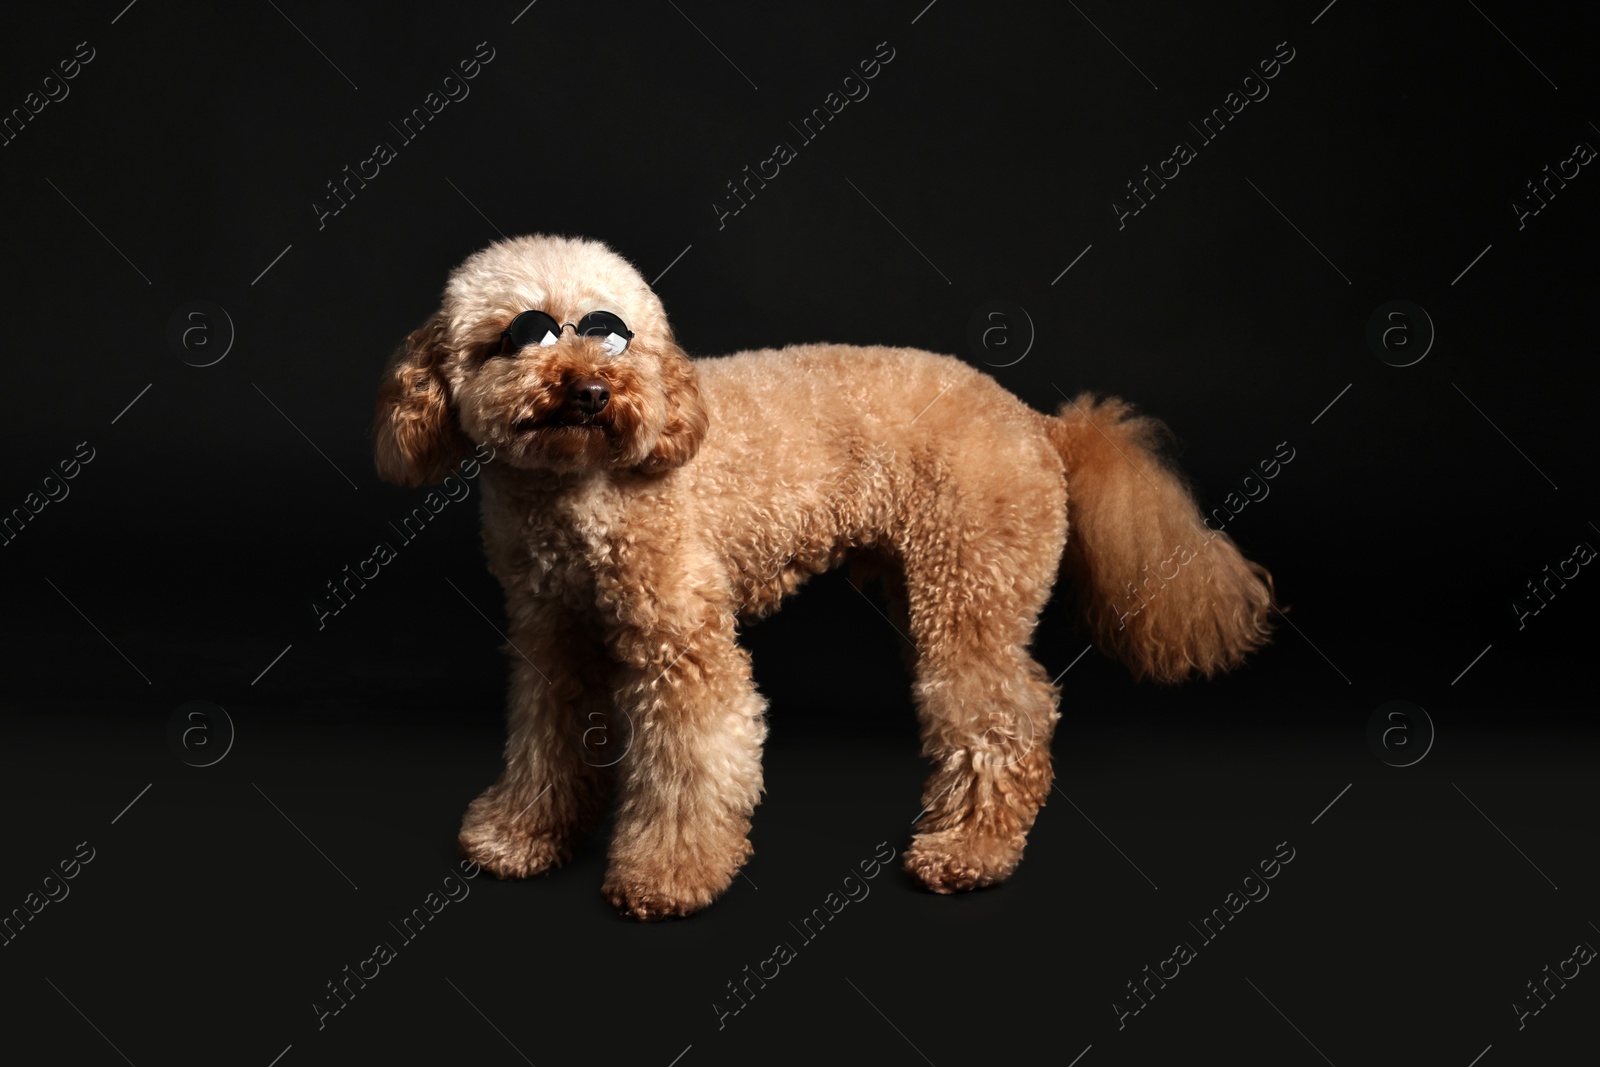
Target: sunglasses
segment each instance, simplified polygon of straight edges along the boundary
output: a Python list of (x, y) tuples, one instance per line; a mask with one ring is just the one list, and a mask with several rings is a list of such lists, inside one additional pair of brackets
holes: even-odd
[(584, 315), (576, 325), (558, 323), (556, 319), (541, 310), (525, 310), (516, 316), (502, 335), (502, 342), (511, 346), (510, 350), (519, 350), (529, 345), (548, 346), (554, 345), (559, 341), (564, 330), (570, 325), (580, 337), (599, 337), (603, 348), (608, 355), (615, 356), (625, 351), (634, 334), (617, 315), (607, 311), (597, 310)]

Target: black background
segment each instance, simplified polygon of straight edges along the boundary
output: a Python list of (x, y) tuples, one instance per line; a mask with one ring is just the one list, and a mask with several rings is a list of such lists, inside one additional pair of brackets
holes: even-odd
[[(1584, 569), (1520, 629), (1512, 599), (1600, 532), (1590, 448), (1596, 179), (1587, 167), (1519, 230), (1521, 186), (1600, 137), (1591, 63), (1596, 21), (1570, 5), (1311, 3), (780, 5), (518, 3), (484, 6), (112, 3), (10, 13), (0, 42), (0, 107), (9, 112), (85, 39), (95, 57), (0, 153), (8, 337), (0, 508), (9, 513), (85, 440), (96, 458), (0, 552), (7, 594), (1, 787), (8, 831), (0, 910), (14, 909), (83, 840), (97, 856), (0, 954), (7, 1042), (70, 1063), (305, 1063), (462, 1057), (488, 1063), (962, 1062), (1023, 1056), (1092, 1066), (1193, 1056), (1278, 1064), (1544, 1062), (1591, 1041), (1600, 981), (1585, 970), (1519, 1032), (1511, 1001), (1581, 941), (1600, 941), (1591, 668), (1599, 580)], [(1037, 655), (1064, 678), (1053, 797), (1010, 884), (954, 899), (921, 893), (892, 865), (811, 944), (790, 929), (881, 843), (904, 849), (923, 771), (895, 632), (836, 574), (748, 633), (773, 727), (752, 863), (719, 904), (690, 921), (639, 927), (602, 902), (603, 837), (550, 878), (473, 886), (320, 1031), (310, 1003), (445, 877), (464, 805), (498, 773), (504, 679), (498, 591), (482, 567), (474, 502), (452, 505), (321, 630), (310, 603), (423, 496), (377, 482), (368, 438), (375, 379), (390, 348), (432, 310), (447, 269), (498, 235), (540, 231), (605, 239), (655, 283), (692, 354), (815, 340), (913, 345), (963, 355), (1041, 409), (1084, 387), (1123, 395), (1171, 424), (1203, 501), (1215, 507), (1286, 440), (1296, 457), (1227, 528), (1273, 574), (1294, 625), (1236, 675), (1173, 689), (1136, 685), (1074, 632), (1064, 603), (1046, 613)], [(1120, 1031), (1112, 1003), (1284, 840), (1297, 855), (1256, 903)], [(1123, 229), (1110, 205), (1285, 40), (1295, 59)], [(237, 733), (224, 760), (186, 767), (166, 738), (173, 711), (197, 698), (225, 707)], [(1389, 767), (1367, 743), (1368, 718), (1390, 699), (1425, 707), (1436, 734), (1420, 763)], [(1420, 363), (1394, 367), (1366, 342), (1368, 320), (1391, 299), (1424, 307), (1437, 336)], [(390, 130), (482, 41), (495, 58), (409, 145)], [(811, 144), (791, 130), (886, 40), (895, 57)], [(785, 939), (799, 956), (720, 1030), (712, 1002)], [(320, 228), (313, 202), (383, 139), (398, 157)], [(799, 156), (721, 227), (714, 206), (782, 140)], [(188, 349), (167, 343), (172, 317), (197, 299), (226, 309), (206, 320)], [(991, 300), (1014, 309), (988, 349), (969, 345), (969, 326)]]

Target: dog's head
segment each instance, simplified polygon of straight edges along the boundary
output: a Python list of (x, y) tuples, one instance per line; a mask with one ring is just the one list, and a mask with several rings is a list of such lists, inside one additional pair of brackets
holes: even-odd
[(571, 472), (606, 469), (658, 474), (692, 459), (708, 426), (692, 364), (673, 339), (661, 302), (634, 268), (601, 242), (536, 235), (503, 240), (469, 257), (449, 277), (440, 309), (408, 337), (392, 357), (380, 388), (375, 423), (377, 469), (384, 479), (409, 486), (442, 480), (470, 443), (492, 447), (496, 458), (517, 467)]

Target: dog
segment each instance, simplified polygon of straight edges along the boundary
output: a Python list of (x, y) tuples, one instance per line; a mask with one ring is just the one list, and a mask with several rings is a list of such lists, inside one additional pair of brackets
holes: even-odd
[(941, 894), (996, 884), (1012, 874), (1052, 782), (1050, 746), (1059, 693), (1028, 648), (1064, 560), (1095, 644), (1142, 676), (1166, 682), (1231, 668), (1268, 639), (1272, 579), (1225, 535), (1207, 528), (1185, 483), (1164, 458), (1163, 427), (1118, 400), (1082, 395), (1046, 416), (959, 359), (911, 349), (819, 343), (693, 360), (676, 344), (661, 301), (627, 260), (594, 240), (538, 235), (503, 240), (468, 257), (448, 278), (440, 308), (395, 351), (380, 385), (374, 431), (377, 472), (407, 487), (441, 481), (471, 446), (494, 451), (482, 474), (483, 535), (489, 566), (505, 590), (511, 672), (504, 774), (468, 807), (458, 839), (463, 855), (500, 878), (525, 878), (561, 865), (616, 800), (603, 896), (625, 915), (645, 921), (690, 915), (720, 896), (752, 853), (747, 835), (761, 791), (765, 708), (736, 628), (770, 612), (809, 577), (850, 560), (883, 578), (890, 618), (910, 640), (923, 754), (934, 766), (921, 795), (926, 815), (902, 858), (906, 872)]

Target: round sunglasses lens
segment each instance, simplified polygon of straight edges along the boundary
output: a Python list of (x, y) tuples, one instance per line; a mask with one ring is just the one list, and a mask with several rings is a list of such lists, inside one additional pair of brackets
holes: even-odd
[(577, 332), (583, 336), (596, 336), (602, 339), (603, 346), (609, 355), (616, 355), (625, 350), (633, 335), (618, 316), (606, 311), (594, 311), (584, 316), (577, 325)]
[(518, 349), (531, 345), (550, 345), (556, 343), (560, 336), (562, 328), (551, 316), (539, 310), (527, 310), (516, 316), (506, 331), (512, 342)]

